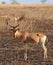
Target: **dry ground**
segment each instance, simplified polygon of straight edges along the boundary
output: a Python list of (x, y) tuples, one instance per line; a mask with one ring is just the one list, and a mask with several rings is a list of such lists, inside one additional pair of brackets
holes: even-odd
[[(45, 65), (51, 65), (49, 64), (53, 65), (53, 42), (52, 44), (53, 40), (53, 5), (52, 5), (47, 6), (49, 5), (42, 6), (44, 5), (39, 6), (38, 4), (38, 7), (34, 5), (32, 6), (34, 7), (30, 6), (20, 6), (22, 5), (18, 6), (8, 6), (4, 5), (6, 6), (1, 5), (0, 7), (0, 65), (42, 65), (40, 64)], [(14, 25), (19, 24), (20, 30), (24, 31), (33, 32), (42, 32), (47, 35), (48, 39), (47, 45), (46, 46), (48, 50), (48, 59), (44, 60), (47, 62), (44, 62), (43, 55), (43, 50), (41, 46), (40, 44), (40, 46), (33, 43), (27, 43), (28, 49), (27, 48), (28, 52), (27, 51), (28, 55), (28, 60), (26, 61), (24, 61), (24, 56), (25, 48), (25, 44), (23, 45), (19, 44), (19, 42), (13, 38), (12, 30), (11, 32), (9, 29), (10, 27), (6, 25), (6, 22), (7, 18), (5, 17), (1, 17), (2, 16), (7, 16), (11, 18), (11, 21), (8, 22), (12, 25)], [(16, 16), (17, 17), (21, 15), (23, 15), (24, 13), (26, 20), (27, 21), (23, 20), (22, 20), (18, 22), (19, 21), (14, 21), (14, 17)]]

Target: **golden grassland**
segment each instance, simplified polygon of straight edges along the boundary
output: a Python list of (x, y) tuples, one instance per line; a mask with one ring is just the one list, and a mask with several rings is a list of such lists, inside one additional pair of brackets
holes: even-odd
[[(31, 5), (27, 4), (22, 4), (14, 5), (16, 4), (12, 5), (12, 4), (10, 5), (6, 4), (4, 5), (0, 4), (0, 65), (14, 65), (12, 64), (17, 65), (47, 65), (45, 64), (46, 62), (42, 62), (45, 60), (43, 58), (43, 51), (42, 47), (33, 43), (27, 43), (28, 47), (27, 50), (28, 56), (28, 60), (24, 61), (24, 55), (25, 49), (25, 45), (23, 45), (19, 44), (19, 42), (13, 38), (12, 30), (11, 32), (9, 29), (10, 27), (6, 24), (6, 20), (9, 18), (1, 17), (2, 16), (9, 16), (10, 18), (9, 24), (10, 23), (12, 25), (20, 24), (19, 25), (21, 31), (36, 32), (41, 32), (47, 35), (48, 39), (48, 41), (46, 45), (46, 46), (48, 50), (48, 57), (45, 61), (47, 61), (47, 64), (50, 65), (48, 64), (50, 62), (48, 62), (48, 61), (52, 62), (53, 62), (53, 4), (29, 4)], [(14, 21), (14, 17), (16, 16), (17, 17), (21, 15), (23, 15), (23, 13), (26, 19), (26, 21), (24, 20), (22, 20), (18, 22), (19, 21)]]
[(0, 7), (8, 7), (6, 6), (15, 7), (48, 7), (53, 6), (53, 4), (0, 4)]

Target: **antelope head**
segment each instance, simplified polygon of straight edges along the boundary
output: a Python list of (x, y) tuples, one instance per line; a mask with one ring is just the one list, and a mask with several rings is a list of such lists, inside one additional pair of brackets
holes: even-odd
[(11, 27), (10, 30), (13, 31), (13, 37), (15, 37), (15, 33), (18, 32), (19, 32), (19, 26), (18, 28), (19, 24), (18, 24), (15, 26), (11, 25), (7, 20), (7, 25), (9, 25)]

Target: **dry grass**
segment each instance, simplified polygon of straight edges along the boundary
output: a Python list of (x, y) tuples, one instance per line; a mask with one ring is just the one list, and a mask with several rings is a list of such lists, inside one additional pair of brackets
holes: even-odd
[(1, 8), (9, 6), (12, 7), (45, 7), (49, 6), (47, 7), (53, 6), (53, 4), (0, 4), (0, 7), (3, 7)]
[[(33, 32), (41, 32), (45, 33), (48, 37), (49, 41), (47, 45), (48, 51), (48, 57), (47, 61), (52, 61), (53, 59), (53, 43), (52, 45), (53, 39), (53, 6), (52, 8), (53, 5), (51, 4), (50, 4), (42, 5), (44, 4), (40, 5), (42, 4), (30, 5), (26, 5), (20, 4), (18, 5), (0, 5), (0, 61), (0, 65), (14, 65), (12, 64), (17, 65), (23, 65), (21, 64), (26, 65), (41, 65), (42, 61), (44, 61), (43, 58), (43, 51), (41, 47), (42, 46), (38, 46), (32, 43), (28, 43), (27, 46), (28, 44), (28, 59), (26, 63), (24, 60), (24, 54), (25, 50), (24, 49), (25, 45), (22, 45), (18, 44), (17, 40), (14, 39), (11, 31), (9, 31), (9, 29), (10, 27), (6, 25), (6, 19), (8, 18), (4, 17), (1, 17), (2, 16), (6, 16), (6, 15), (10, 17), (11, 19), (12, 20), (8, 22), (13, 25), (19, 24), (21, 25), (19, 25), (20, 29), (20, 30), (24, 31)], [(19, 16), (23, 14), (25, 14), (26, 20), (27, 21), (22, 20), (18, 22), (17, 20), (15, 23), (14, 19), (14, 16), (18, 17)]]

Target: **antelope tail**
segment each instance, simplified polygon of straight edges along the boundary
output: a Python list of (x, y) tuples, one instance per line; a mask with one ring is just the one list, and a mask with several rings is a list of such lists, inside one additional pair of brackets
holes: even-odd
[(46, 42), (48, 42), (48, 38), (47, 37)]
[(46, 38), (46, 46), (48, 43), (48, 38)]

